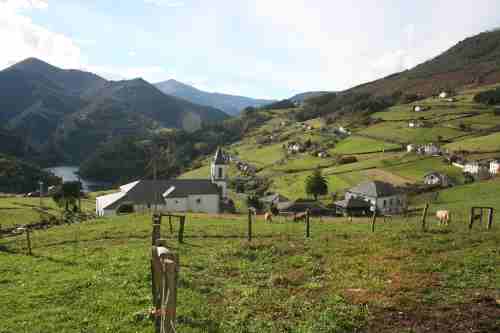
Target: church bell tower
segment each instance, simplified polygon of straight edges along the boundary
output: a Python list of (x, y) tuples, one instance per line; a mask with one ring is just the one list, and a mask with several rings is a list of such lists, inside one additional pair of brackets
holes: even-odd
[(216, 184), (221, 190), (222, 198), (227, 198), (227, 174), (226, 176), (227, 168), (227, 163), (223, 152), (221, 148), (219, 147), (216, 152), (211, 165), (211, 179), (212, 183)]

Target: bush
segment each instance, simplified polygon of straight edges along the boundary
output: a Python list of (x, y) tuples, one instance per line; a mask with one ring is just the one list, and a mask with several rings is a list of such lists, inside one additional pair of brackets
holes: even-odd
[(122, 203), (117, 209), (117, 213), (120, 214), (127, 214), (134, 213), (134, 208), (133, 204), (129, 203)]
[(496, 88), (496, 89), (486, 91), (479, 93), (473, 97), (475, 102), (489, 105), (493, 105), (500, 104), (500, 88)]
[(354, 156), (342, 156), (338, 161), (338, 163), (342, 165), (343, 164), (347, 164), (356, 163), (358, 161), (356, 157)]

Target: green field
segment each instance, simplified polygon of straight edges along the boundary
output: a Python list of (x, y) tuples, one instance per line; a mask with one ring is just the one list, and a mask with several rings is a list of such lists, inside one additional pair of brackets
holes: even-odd
[[(500, 324), (498, 303), (500, 282), (499, 261), (500, 230), (498, 223), (491, 233), (479, 228), (473, 233), (468, 232), (465, 221), (454, 221), (448, 229), (442, 229), (430, 221), (430, 232), (422, 233), (416, 218), (410, 219), (408, 223), (397, 220), (387, 223), (379, 222), (375, 233), (371, 234), (368, 219), (312, 221), (312, 239), (304, 240), (304, 225), (299, 223), (276, 223), (269, 225), (259, 219), (254, 226), (254, 240), (249, 244), (245, 239), (246, 222), (244, 218), (230, 217), (188, 216), (186, 232), (186, 244), (180, 246), (175, 240), (167, 240), (171, 248), (179, 254), (181, 262), (178, 298), (177, 332), (352, 332), (357, 331), (390, 332), (451, 331), (460, 327), (459, 331), (494, 332)], [(146, 314), (151, 306), (151, 281), (149, 264), (151, 223), (149, 216), (131, 215), (77, 225), (60, 226), (46, 231), (36, 231), (32, 234), (34, 257), (24, 255), (24, 237), (0, 240), (0, 323), (0, 332), (152, 332), (152, 325)]]
[(457, 184), (463, 184), (464, 178), (462, 172), (462, 170), (456, 167), (443, 163), (442, 158), (423, 158), (413, 161), (415, 162), (385, 168), (385, 170), (400, 176), (408, 178), (417, 183), (422, 183), (425, 175), (431, 172), (439, 172), (447, 175)]
[(357, 154), (375, 152), (379, 152), (385, 150), (396, 149), (401, 147), (400, 145), (389, 143), (383, 141), (362, 137), (356, 136), (352, 136), (343, 140), (333, 149), (329, 152), (336, 154)]
[(455, 142), (445, 145), (445, 149), (446, 148), (452, 151), (465, 150), (472, 152), (500, 152), (500, 133), (496, 133), (484, 136), (475, 138), (471, 138), (464, 140)]
[(406, 143), (423, 144), (431, 142), (438, 142), (438, 138), (441, 137), (444, 141), (465, 135), (466, 133), (454, 128), (436, 126), (429, 128), (408, 128), (408, 122), (383, 122), (369, 127), (358, 132), (361, 135), (366, 135), (383, 140), (394, 141), (400, 143)]

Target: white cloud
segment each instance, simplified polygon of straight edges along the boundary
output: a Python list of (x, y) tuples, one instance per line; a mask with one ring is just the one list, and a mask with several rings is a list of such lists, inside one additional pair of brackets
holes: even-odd
[(150, 4), (158, 6), (171, 7), (182, 7), (186, 4), (185, 3), (181, 1), (167, 0), (145, 0), (143, 1), (147, 4)]
[(9, 9), (11, 10), (26, 9), (44, 9), (48, 7), (48, 0), (0, 0), (0, 6), (4, 6), (1, 8), (5, 10)]
[(138, 54), (134, 51), (129, 51), (128, 54), (130, 57), (134, 57)]
[(62, 34), (50, 31), (42, 26), (36, 24), (27, 16), (22, 14), (21, 10), (30, 8), (35, 9), (42, 9), (47, 7), (47, 2), (39, 0), (11, 1), (0, 0), (0, 39), (5, 46), (0, 53), (0, 69), (8, 66), (14, 63), (29, 57), (37, 57), (54, 64), (66, 68), (72, 67), (74, 68), (80, 66), (82, 59), (80, 49), (73, 40)]

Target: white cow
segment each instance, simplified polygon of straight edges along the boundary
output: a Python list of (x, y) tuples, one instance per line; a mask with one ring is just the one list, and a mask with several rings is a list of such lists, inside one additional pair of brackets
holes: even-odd
[(451, 215), (449, 211), (447, 210), (440, 210), (436, 212), (436, 217), (439, 221), (439, 224), (442, 225), (449, 225), (449, 224), (451, 220)]

